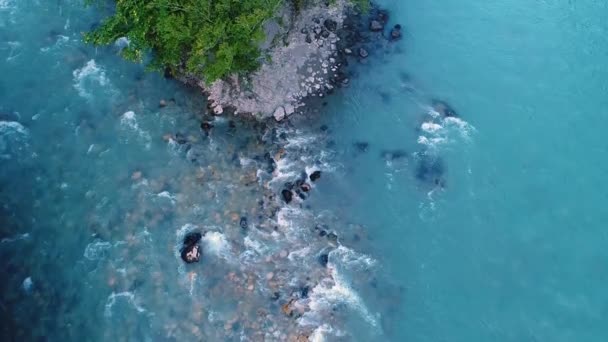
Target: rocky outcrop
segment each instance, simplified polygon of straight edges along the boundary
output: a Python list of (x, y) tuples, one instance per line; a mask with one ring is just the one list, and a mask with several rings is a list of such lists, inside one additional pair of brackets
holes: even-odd
[(195, 77), (187, 76), (180, 78), (186, 83), (200, 87), (208, 97), (209, 112), (215, 115), (237, 114), (250, 115), (257, 119), (273, 118), (277, 121), (285, 120), (294, 113), (309, 111), (315, 112), (315, 103), (319, 104), (323, 101), (314, 101), (332, 93), (337, 88), (349, 86), (350, 81), (347, 66), (349, 62), (356, 61), (363, 62), (379, 47), (400, 39), (402, 35), (400, 24), (387, 29), (388, 12), (374, 7), (367, 15), (361, 15), (353, 6), (351, 0), (337, 0), (328, 2), (323, 0), (310, 0), (308, 7), (296, 11), (289, 2), (277, 13), (276, 18), (265, 24), (266, 39), (260, 46), (262, 51), (263, 61), (259, 70), (250, 74), (231, 77), (208, 84)]
[(334, 88), (331, 81), (339, 72), (341, 65), (336, 57), (340, 40), (338, 34), (350, 5), (346, 0), (338, 0), (328, 6), (324, 1), (300, 10), (296, 15), (289, 5), (280, 11), (279, 19), (266, 24), (267, 39), (261, 46), (267, 54), (267, 57), (259, 70), (245, 77), (233, 77), (227, 80), (219, 80), (209, 85), (201, 81), (196, 82), (208, 95), (210, 107), (215, 115), (222, 115), (226, 110), (237, 114), (248, 113), (260, 118), (273, 117), (279, 121), (298, 111), (299, 108), (305, 105), (303, 100), (309, 97), (321, 96)]

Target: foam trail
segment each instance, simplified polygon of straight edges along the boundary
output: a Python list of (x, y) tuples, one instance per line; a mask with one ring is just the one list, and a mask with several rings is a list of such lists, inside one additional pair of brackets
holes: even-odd
[(106, 76), (104, 69), (100, 67), (98, 67), (94, 59), (90, 59), (86, 65), (79, 69), (73, 70), (74, 83), (74, 87), (77, 91), (80, 96), (87, 99), (92, 99), (93, 96), (91, 92), (88, 88), (93, 84), (95, 84), (104, 87), (110, 84)]
[(139, 305), (133, 293), (128, 291), (118, 293), (112, 292), (108, 298), (105, 305), (104, 316), (107, 317), (112, 317), (112, 308), (113, 306), (119, 298), (124, 298), (140, 313), (147, 311), (143, 307)]

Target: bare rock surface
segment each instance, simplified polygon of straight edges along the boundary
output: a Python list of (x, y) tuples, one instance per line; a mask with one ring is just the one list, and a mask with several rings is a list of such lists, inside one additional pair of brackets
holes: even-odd
[(342, 25), (349, 5), (346, 0), (338, 0), (328, 6), (322, 2), (301, 10), (294, 21), (290, 19), (294, 17), (292, 8), (284, 8), (281, 13), (282, 26), (273, 21), (265, 25), (268, 39), (260, 46), (270, 54), (259, 70), (247, 77), (232, 77), (227, 80), (217, 80), (209, 86), (198, 80), (198, 84), (208, 95), (210, 106), (216, 115), (221, 115), (228, 106), (237, 114), (249, 113), (259, 118), (274, 116), (276, 120), (282, 120), (287, 116), (296, 112), (298, 108), (304, 105), (303, 99), (312, 96), (322, 96), (334, 87), (330, 84), (330, 80), (339, 67), (336, 57), (338, 37), (336, 32)]

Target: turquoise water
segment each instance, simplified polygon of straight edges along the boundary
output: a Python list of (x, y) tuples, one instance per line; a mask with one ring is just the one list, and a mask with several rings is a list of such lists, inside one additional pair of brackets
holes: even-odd
[[(79, 35), (99, 19), (95, 11), (82, 9), (80, 1), (0, 1), (0, 120), (1, 258), (6, 280), (2, 282), (3, 340), (241, 340), (281, 340), (314, 329), (327, 340), (450, 341), (602, 341), (608, 338), (607, 250), (605, 170), (604, 112), (607, 104), (608, 5), (600, 1), (575, 2), (411, 1), (381, 1), (391, 14), (391, 23), (401, 23), (408, 34), (391, 48), (374, 51), (365, 65), (357, 66), (350, 87), (331, 98), (319, 117), (274, 129), (227, 118), (216, 119), (209, 138), (199, 128), (201, 119), (207, 119), (204, 100), (198, 93), (117, 58), (117, 47), (97, 49), (82, 45)], [(324, 172), (305, 202), (284, 206), (270, 197), (297, 173), (317, 169)], [(205, 229), (203, 263), (184, 268), (176, 252), (185, 231)], [(310, 308), (300, 318), (286, 317), (280, 310), (290, 294), (305, 285), (310, 287), (309, 298), (300, 300)], [(431, 99), (444, 100), (458, 112), (459, 119), (433, 118)], [(443, 188), (418, 174), (429, 161), (441, 161)], [(272, 175), (265, 172), (265, 153), (275, 154), (280, 147), (288, 151)], [(339, 235), (338, 244), (319, 238), (315, 225)], [(329, 269), (318, 266), (317, 255), (329, 251)], [(248, 217), (248, 229), (240, 228), (240, 217)], [(161, 98), (169, 105), (158, 108)], [(278, 209), (275, 219), (267, 213)]]

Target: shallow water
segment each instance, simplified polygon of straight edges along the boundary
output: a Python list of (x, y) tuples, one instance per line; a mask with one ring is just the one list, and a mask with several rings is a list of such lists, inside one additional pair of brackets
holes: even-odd
[[(83, 45), (79, 35), (99, 19), (95, 10), (82, 8), (80, 1), (0, 1), (0, 113), (1, 255), (5, 280), (2, 284), (2, 334), (5, 339), (39, 340), (282, 340), (307, 335), (317, 340), (508, 341), (601, 341), (608, 337), (606, 324), (606, 234), (601, 226), (608, 216), (603, 208), (606, 143), (603, 139), (608, 67), (602, 63), (608, 53), (604, 2), (530, 2), (381, 1), (391, 11), (391, 23), (401, 23), (407, 33), (403, 40), (372, 52), (365, 64), (355, 64), (351, 86), (328, 99), (319, 116), (274, 128), (226, 118), (216, 119), (209, 137), (198, 126), (206, 116), (204, 99), (196, 92), (119, 59), (116, 47), (97, 49)], [(279, 194), (285, 183), (316, 170), (324, 172), (306, 198), (284, 206)], [(178, 256), (182, 236), (192, 230), (204, 231), (202, 263), (184, 266)], [(433, 98), (443, 100), (456, 110), (460, 118), (443, 118), (431, 108)], [(281, 307), (292, 300), (293, 316), (286, 316)], [(327, 269), (318, 260), (322, 254), (328, 254)], [(268, 157), (278, 159), (275, 171)]]

